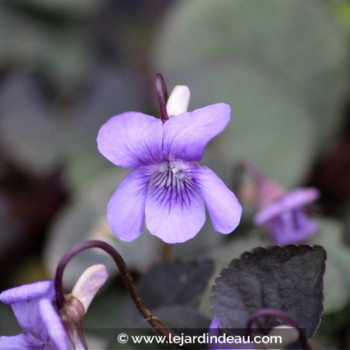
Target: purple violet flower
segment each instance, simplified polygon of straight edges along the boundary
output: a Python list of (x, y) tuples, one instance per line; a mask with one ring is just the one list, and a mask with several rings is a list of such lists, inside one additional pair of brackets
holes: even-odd
[(214, 229), (223, 234), (231, 233), (239, 223), (242, 209), (236, 197), (217, 176), (213, 171), (200, 163), (207, 143), (224, 130), (230, 119), (230, 107), (222, 102), (189, 112), (174, 115), (164, 122), (152, 116), (137, 112), (128, 112), (114, 116), (102, 126), (97, 137), (98, 149), (106, 158), (114, 164), (131, 170), (110, 199), (107, 211), (107, 218), (115, 234), (124, 241), (132, 241), (142, 233), (144, 219), (149, 232), (167, 243), (181, 243), (193, 238), (202, 227), (205, 221), (205, 206), (207, 207)]
[(68, 337), (60, 318), (51, 302), (55, 294), (53, 281), (43, 281), (24, 285), (4, 291), (0, 294), (0, 301), (11, 306), (19, 324), (25, 332), (14, 336), (0, 336), (0, 348), (11, 350), (34, 349), (53, 350), (69, 350), (69, 342)]
[[(54, 281), (50, 280), (32, 283), (9, 289), (0, 293), (0, 301), (11, 306), (19, 324), (25, 332), (18, 335), (12, 336), (0, 336), (0, 349), (13, 350), (20, 350), (24, 349), (33, 350), (56, 350), (85, 349), (85, 348), (77, 328), (77, 322), (80, 322), (87, 311), (91, 302), (98, 291), (104, 284), (108, 278), (108, 272), (105, 266), (101, 264), (97, 264), (86, 269), (74, 286), (71, 294), (69, 300), (61, 310), (59, 315), (52, 302), (55, 296)], [(64, 325), (61, 319), (65, 320)]]
[(273, 240), (278, 244), (285, 244), (296, 243), (306, 239), (317, 231), (318, 227), (317, 221), (308, 217), (303, 208), (308, 204), (316, 200), (319, 196), (318, 190), (314, 188), (301, 188), (287, 193), (276, 199), (270, 203), (265, 205), (256, 215), (254, 219), (255, 224), (266, 226)]

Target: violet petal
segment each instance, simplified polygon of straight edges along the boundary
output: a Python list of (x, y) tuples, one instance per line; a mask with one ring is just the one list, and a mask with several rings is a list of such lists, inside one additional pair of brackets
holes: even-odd
[(162, 161), (164, 159), (161, 148), (163, 131), (161, 120), (149, 115), (137, 112), (128, 112), (114, 116), (108, 120), (101, 128), (98, 134), (97, 140), (98, 148), (101, 154), (114, 164), (126, 168), (134, 168), (138, 166)]
[(231, 233), (238, 225), (241, 218), (242, 208), (238, 200), (234, 194), (212, 170), (204, 166), (198, 166), (193, 170), (192, 175), (200, 189), (209, 213), (214, 229), (223, 234)]
[(121, 239), (129, 242), (137, 238), (142, 233), (143, 227), (146, 193), (150, 177), (147, 173), (145, 167), (139, 167), (128, 174), (121, 183), (109, 201), (107, 211), (107, 219), (115, 234)]
[(178, 115), (172, 117), (164, 123), (164, 131), (163, 150), (168, 160), (180, 159), (192, 161), (199, 161), (203, 158), (204, 149), (209, 141), (213, 139), (217, 135), (224, 130), (230, 119), (230, 106), (223, 103), (218, 103)]
[(69, 343), (66, 331), (59, 317), (50, 300), (46, 299), (41, 299), (39, 303), (40, 321), (41, 319), (40, 328), (40, 334), (37, 333), (40, 339), (42, 339), (47, 344), (53, 344), (57, 350), (69, 350)]
[(276, 244), (288, 244), (297, 243), (306, 239), (312, 235), (317, 232), (318, 226), (317, 221), (312, 219), (307, 216), (305, 212), (301, 209), (296, 209), (292, 211), (287, 211), (272, 219), (266, 224), (272, 237)]
[(24, 330), (28, 330), (32, 332), (35, 332), (40, 321), (40, 318), (38, 304), (41, 298), (45, 298), (52, 299), (54, 295), (54, 288), (53, 281), (42, 281), (38, 282), (27, 284), (4, 291), (0, 295), (0, 300), (6, 304), (10, 304), (13, 310), (19, 324)]
[(1, 336), (0, 339), (0, 349), (14, 350), (33, 349), (42, 349), (44, 345), (45, 344), (41, 341), (32, 336), (31, 334), (27, 333), (23, 333), (13, 336)]
[(146, 205), (145, 209), (146, 217), (146, 225), (151, 234), (155, 235), (167, 243), (182, 243), (192, 238), (197, 234), (204, 224), (205, 220), (205, 213), (204, 202), (201, 196), (198, 188), (188, 176), (184, 173), (178, 176), (170, 170), (168, 171), (158, 172), (152, 179), (146, 199)]
[(306, 205), (314, 201), (319, 197), (319, 193), (317, 189), (313, 188), (302, 188), (289, 192), (279, 200), (268, 206), (264, 208), (257, 213), (254, 218), (254, 222), (258, 225), (264, 224), (264, 223), (283, 212), (301, 207)]

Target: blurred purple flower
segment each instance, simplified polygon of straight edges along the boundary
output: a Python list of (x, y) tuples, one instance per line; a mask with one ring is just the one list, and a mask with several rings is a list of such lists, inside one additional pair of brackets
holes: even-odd
[(0, 349), (17, 350), (28, 349), (69, 350), (69, 340), (61, 320), (52, 303), (52, 300), (55, 294), (53, 281), (43, 281), (24, 285), (4, 291), (0, 294), (0, 301), (11, 306), (19, 324), (25, 332), (14, 336), (0, 336)]
[(113, 117), (101, 127), (97, 139), (99, 151), (110, 161), (116, 165), (132, 170), (122, 182), (110, 200), (107, 211), (107, 218), (115, 234), (124, 241), (132, 241), (142, 233), (144, 218), (149, 232), (168, 243), (181, 243), (193, 238), (202, 227), (205, 221), (205, 204), (211, 218), (214, 229), (220, 233), (227, 234), (233, 231), (239, 223), (241, 215), (241, 207), (236, 197), (215, 174), (212, 170), (198, 163), (202, 159), (205, 147), (210, 140), (223, 131), (230, 119), (230, 107), (222, 102), (192, 111), (173, 116), (164, 122), (152, 116), (136, 112), (127, 112)]
[(283, 244), (296, 243), (306, 239), (317, 231), (318, 227), (317, 221), (308, 217), (304, 210), (304, 207), (314, 201), (319, 197), (319, 192), (313, 188), (302, 188), (286, 193), (281, 197), (264, 206), (256, 215), (254, 219), (255, 224), (266, 226), (273, 240), (278, 244)]

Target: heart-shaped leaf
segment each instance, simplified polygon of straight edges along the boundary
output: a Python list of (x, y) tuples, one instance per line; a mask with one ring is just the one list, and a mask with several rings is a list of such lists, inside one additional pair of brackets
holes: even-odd
[(321, 246), (294, 245), (274, 246), (270, 248), (258, 248), (252, 251), (242, 254), (240, 258), (232, 261), (228, 268), (224, 269), (216, 280), (213, 289), (212, 306), (215, 316), (219, 318), (221, 328), (244, 328), (251, 315), (259, 310), (269, 308), (278, 309), (290, 316), (302, 328), (306, 329), (306, 335), (309, 339), (318, 327), (323, 309), (323, 276), (325, 269), (326, 252)]

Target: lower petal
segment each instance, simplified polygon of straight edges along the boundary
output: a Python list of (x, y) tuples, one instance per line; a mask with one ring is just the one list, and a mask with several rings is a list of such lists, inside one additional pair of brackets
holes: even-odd
[(1, 336), (0, 339), (0, 349), (16, 350), (31, 349), (36, 349), (36, 348), (40, 349), (44, 344), (40, 341), (33, 337), (31, 334), (27, 333), (24, 333), (13, 336)]
[(235, 195), (212, 170), (204, 166), (199, 165), (192, 170), (192, 176), (195, 180), (201, 192), (202, 197), (203, 197), (209, 213), (214, 229), (223, 234), (231, 233), (238, 225), (240, 221), (242, 210), (242, 208)]
[(146, 215), (146, 225), (150, 233), (158, 237), (167, 243), (182, 243), (192, 238), (197, 234), (204, 224), (205, 220), (205, 213), (204, 202), (196, 185), (189, 179), (178, 178), (170, 172), (169, 174), (158, 174), (159, 178), (158, 183), (154, 178), (151, 182), (148, 194), (147, 194), (145, 211)]
[(58, 314), (54, 308), (50, 300), (46, 299), (41, 299), (39, 305), (39, 310), (41, 318), (41, 324), (36, 326), (41, 329), (38, 329), (38, 337), (47, 345), (59, 350), (69, 350), (69, 342), (67, 334)]
[(267, 224), (270, 234), (275, 243), (280, 245), (287, 244), (298, 243), (305, 240), (316, 232), (318, 228), (318, 223), (314, 220), (308, 217), (302, 209), (296, 209), (298, 210), (284, 212), (270, 220)]
[(144, 167), (139, 167), (129, 173), (119, 186), (109, 201), (107, 211), (107, 219), (115, 234), (121, 239), (129, 242), (137, 238), (142, 233), (143, 227), (146, 194), (150, 176), (146, 174), (146, 171)]

